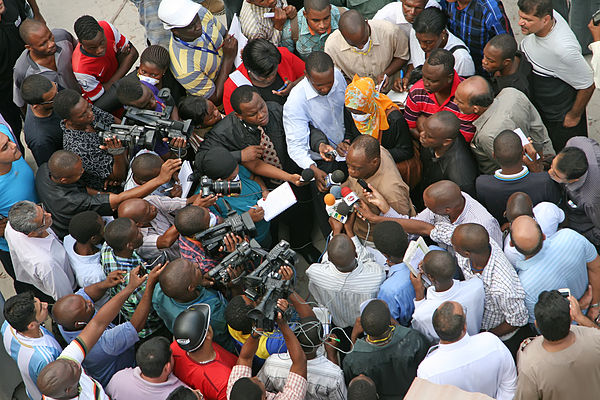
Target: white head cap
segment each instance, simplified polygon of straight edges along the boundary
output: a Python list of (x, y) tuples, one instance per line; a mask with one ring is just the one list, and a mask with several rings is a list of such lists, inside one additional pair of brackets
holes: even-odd
[(193, 20), (202, 6), (199, 4), (191, 0), (162, 0), (158, 9), (158, 17), (163, 23), (164, 28), (168, 30), (175, 28), (180, 28), (188, 26)]

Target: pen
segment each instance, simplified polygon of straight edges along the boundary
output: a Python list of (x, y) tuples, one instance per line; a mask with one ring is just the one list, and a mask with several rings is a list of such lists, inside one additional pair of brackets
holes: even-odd
[(168, 188), (162, 191), (162, 193), (166, 193), (171, 191), (175, 188), (173, 187), (169, 187), (171, 188)]
[(287, 88), (289, 83), (289, 82), (290, 81), (286, 80), (283, 86), (276, 91), (279, 92)]
[(529, 160), (529, 161), (533, 162), (533, 160), (526, 152), (525, 155)]

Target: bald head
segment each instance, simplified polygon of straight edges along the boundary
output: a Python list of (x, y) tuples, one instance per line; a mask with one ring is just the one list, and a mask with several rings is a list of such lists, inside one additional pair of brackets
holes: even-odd
[(330, 241), (327, 248), (328, 256), (329, 260), (333, 263), (340, 272), (350, 272), (357, 266), (354, 262), (356, 255), (355, 247), (351, 239), (346, 234), (337, 234)]
[(481, 115), (493, 102), (495, 96), (491, 86), (482, 76), (473, 76), (459, 83), (455, 95), (455, 100), (461, 112), (465, 114), (476, 114)]
[(447, 180), (443, 180), (435, 183), (426, 188), (423, 194), (423, 198), (426, 206), (432, 211), (439, 214), (445, 214), (442, 210), (450, 208), (462, 207), (464, 203), (464, 200), (459, 186), (454, 182)]
[(196, 282), (195, 271), (196, 268), (193, 263), (188, 260), (182, 258), (178, 258), (168, 263), (161, 272), (159, 280), (161, 288), (165, 295), (172, 298), (177, 299), (179, 295), (187, 293), (190, 288), (194, 291)]
[(69, 177), (74, 174), (76, 165), (81, 161), (80, 157), (76, 154), (72, 152), (65, 150), (58, 150), (52, 154), (48, 162), (48, 166), (50, 173), (54, 178), (59, 179), (65, 178)]
[(353, 35), (365, 29), (366, 22), (364, 17), (357, 11), (353, 9), (351, 9), (341, 14), (338, 25), (341, 32), (344, 37), (348, 34)]
[(119, 217), (129, 218), (137, 223), (141, 221), (145, 216), (146, 213), (145, 210), (148, 202), (142, 199), (135, 198), (126, 200), (119, 205), (118, 209), (118, 213)]
[(467, 223), (458, 226), (455, 230), (452, 236), (452, 244), (456, 251), (460, 253), (469, 252), (475, 254), (484, 254), (490, 252), (489, 235), (486, 229), (481, 225), (473, 223)]
[(522, 254), (526, 256), (532, 256), (538, 253), (542, 248), (545, 236), (537, 222), (530, 216), (523, 215), (514, 219), (510, 226), (511, 241), (515, 248)]
[(24, 21), (23, 21), (19, 27), (19, 34), (23, 40), (27, 45), (32, 45), (30, 40), (32, 35), (38, 35), (43, 33), (49, 30), (46, 24), (34, 19), (28, 18)]
[(506, 208), (506, 217), (509, 222), (511, 222), (516, 218), (522, 215), (526, 215), (532, 217), (534, 216), (533, 211), (533, 206), (532, 201), (529, 195), (523, 192), (515, 192), (508, 198)]
[(426, 128), (428, 132), (437, 138), (444, 139), (453, 139), (457, 137), (460, 132), (460, 121), (456, 115), (449, 111), (444, 110), (431, 115), (426, 121)]
[(463, 337), (466, 331), (466, 317), (463, 308), (459, 303), (452, 301), (446, 301), (437, 308), (432, 317), (433, 326), (441, 341), (448, 343), (452, 343), (457, 341)]
[(44, 367), (38, 376), (37, 381), (37, 386), (41, 393), (45, 396), (57, 399), (70, 399), (76, 397), (78, 393), (78, 383), (81, 372), (81, 367), (75, 361), (59, 358)]
[(422, 266), (425, 273), (433, 278), (436, 282), (444, 284), (452, 281), (456, 268), (456, 263), (454, 258), (448, 251), (436, 250), (431, 250), (424, 257)]
[(93, 310), (91, 315), (86, 315), (86, 302), (82, 296), (71, 294), (58, 299), (52, 309), (52, 316), (55, 322), (63, 327), (67, 331), (81, 330), (93, 315)]

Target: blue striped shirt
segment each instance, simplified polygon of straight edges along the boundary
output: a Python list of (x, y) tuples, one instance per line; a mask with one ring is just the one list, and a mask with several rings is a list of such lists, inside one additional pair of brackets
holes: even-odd
[(56, 359), (61, 354), (62, 349), (51, 333), (41, 326), (42, 336), (39, 338), (32, 338), (24, 336), (19, 333), (5, 320), (1, 328), (4, 346), (8, 354), (16, 361), (28, 393), (30, 399), (35, 400), (41, 400), (42, 396), (36, 384), (38, 375), (45, 366)]
[(481, 69), (481, 62), (483, 58), (483, 50), (488, 41), (493, 37), (500, 34), (505, 33), (513, 34), (501, 1), (491, 0), (473, 0), (462, 10), (458, 10), (458, 2), (450, 2), (447, 0), (440, 0), (439, 3), (443, 10), (446, 11), (449, 17), (448, 24), (449, 30), (456, 36), (463, 40), (469, 49), (475, 65), (476, 69)]
[(564, 288), (569, 288), (574, 298), (580, 298), (587, 289), (588, 283), (587, 263), (593, 261), (598, 255), (595, 248), (585, 237), (571, 229), (561, 229), (555, 234), (545, 240), (541, 251), (529, 259), (517, 261), (516, 266), (519, 278), (526, 294), (525, 304), (529, 312), (529, 322), (534, 322), (534, 307), (537, 302), (539, 294), (543, 291)]

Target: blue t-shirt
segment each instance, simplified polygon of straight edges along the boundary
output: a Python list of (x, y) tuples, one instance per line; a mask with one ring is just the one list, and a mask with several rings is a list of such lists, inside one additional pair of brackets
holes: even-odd
[(410, 280), (410, 269), (403, 263), (399, 263), (391, 267), (389, 271), (388, 277), (381, 285), (377, 298), (385, 301), (388, 305), (392, 316), (403, 326), (409, 326), (411, 321), (415, 306), (414, 305), (415, 293), (414, 288)]
[(234, 351), (233, 344), (227, 329), (225, 318), (226, 301), (220, 292), (199, 286), (197, 289), (200, 293), (199, 297), (192, 301), (187, 303), (180, 303), (164, 294), (160, 285), (159, 283), (155, 287), (152, 300), (152, 304), (158, 315), (164, 322), (166, 327), (173, 333), (173, 325), (178, 315), (192, 305), (200, 303), (205, 303), (209, 305), (211, 310), (211, 319), (210, 324), (213, 329), (214, 341), (230, 352)]
[[(19, 159), (12, 163), (12, 168), (8, 173), (0, 176), (0, 213), (2, 217), (7, 217), (10, 209), (14, 204), (20, 201), (27, 200), (37, 203), (39, 200), (35, 189), (34, 174), (30, 166), (29, 166), (22, 155)], [(15, 143), (17, 142), (7, 126), (0, 124), (0, 132), (8, 136), (11, 141)], [(0, 250), (9, 251), (8, 245), (4, 237), (0, 237)]]
[[(262, 198), (262, 190), (259, 184), (255, 181), (251, 179), (251, 172), (240, 164), (239, 166), (239, 176), (242, 186), (241, 193), (237, 196), (226, 196), (225, 198), (233, 210), (240, 214), (246, 212), (251, 208), (256, 205), (258, 200)], [(257, 234), (255, 238), (261, 245), (266, 246), (270, 245), (269, 230), (269, 222), (262, 220), (255, 223)], [(221, 216), (226, 217), (226, 207), (222, 198), (218, 198), (217, 204), (222, 212)], [(211, 207), (213, 212), (218, 213), (218, 211), (215, 207)]]
[[(128, 320), (127, 322), (117, 325), (110, 324), (98, 341), (89, 351), (85, 358), (83, 365), (89, 375), (100, 382), (105, 387), (115, 373), (125, 368), (135, 366), (135, 353), (134, 344), (139, 341), (138, 332)], [(65, 331), (60, 324), (58, 327), (61, 334), (68, 344), (77, 337), (82, 331)], [(92, 299), (85, 293), (84, 289), (80, 289), (76, 294), (81, 296), (88, 301)]]

